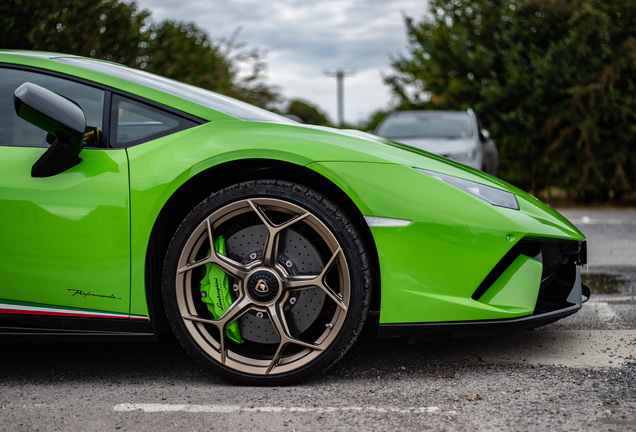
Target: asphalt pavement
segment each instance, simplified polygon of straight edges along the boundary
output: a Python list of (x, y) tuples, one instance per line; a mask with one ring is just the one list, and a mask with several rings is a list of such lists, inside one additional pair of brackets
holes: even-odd
[(528, 430), (633, 431), (636, 419), (636, 210), (561, 210), (589, 237), (589, 265), (581, 277), (592, 288), (592, 297), (577, 314), (539, 329), (496, 337), (456, 339), (411, 343), (405, 338), (379, 339), (375, 336), (378, 316), (371, 316), (358, 342), (336, 366), (318, 377), (295, 386), (259, 388), (233, 385), (203, 370), (187, 356), (173, 337), (167, 335), (155, 343), (119, 343), (7, 344), (0, 346), (0, 431), (161, 431), (165, 430), (202, 431), (305, 431), (328, 430), (343, 431), (500, 430), (523, 431)]

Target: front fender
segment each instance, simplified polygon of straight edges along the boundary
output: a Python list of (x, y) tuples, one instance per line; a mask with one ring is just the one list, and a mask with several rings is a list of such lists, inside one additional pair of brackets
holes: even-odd
[[(381, 323), (455, 321), (508, 318), (526, 315), (535, 307), (527, 302), (521, 307), (517, 304), (489, 304), (471, 299), (472, 294), (495, 266), (517, 242), (524, 238), (579, 241), (585, 238), (572, 224), (541, 202), (524, 193), (517, 194), (520, 210), (496, 207), (462, 190), (419, 172), (409, 166), (389, 164), (333, 163), (316, 163), (309, 166), (328, 178), (344, 190), (362, 211), (363, 215), (412, 221), (408, 226), (371, 227), (379, 258), (381, 277)], [(511, 278), (515, 290), (528, 290), (524, 277)], [(524, 270), (534, 280), (540, 276), (540, 267), (528, 264)]]

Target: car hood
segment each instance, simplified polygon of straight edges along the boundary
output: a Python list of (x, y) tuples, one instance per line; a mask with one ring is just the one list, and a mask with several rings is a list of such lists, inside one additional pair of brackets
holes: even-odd
[[(479, 170), (449, 159), (434, 152), (407, 144), (393, 141), (369, 133), (356, 130), (342, 130), (319, 126), (301, 125), (306, 129), (322, 130), (340, 135), (364, 139), (366, 143), (357, 140), (350, 143), (355, 144), (355, 149), (380, 158), (390, 163), (396, 163), (424, 169), (449, 175), (511, 192), (516, 194), (527, 195), (527, 193), (504, 181)], [(474, 146), (472, 140), (460, 140), (461, 144), (457, 142), (457, 148), (463, 145), (469, 152)]]
[[(327, 128), (322, 128), (333, 136), (335, 132), (342, 137), (347, 136), (361, 138), (356, 140), (336, 140), (338, 147), (351, 149), (356, 153), (348, 153), (350, 163), (354, 161), (397, 164), (445, 174), (513, 193), (517, 196), (522, 212), (549, 230), (555, 227), (559, 230), (563, 229), (579, 238), (585, 238), (576, 227), (556, 211), (530, 194), (502, 180), (476, 169), (436, 154), (401, 143), (394, 142), (372, 134), (354, 130), (338, 130)], [(516, 219), (518, 214), (512, 212), (511, 216)], [(334, 157), (331, 161), (338, 161)]]
[[(220, 139), (231, 136), (233, 141), (243, 140), (264, 149), (274, 143), (287, 149), (300, 158), (295, 163), (305, 165), (316, 162), (351, 162), (397, 164), (442, 173), (522, 195), (527, 193), (504, 181), (478, 170), (434, 153), (401, 143), (394, 142), (376, 135), (356, 130), (343, 130), (320, 126), (300, 124), (290, 124), (234, 120), (230, 121), (214, 122), (199, 127), (208, 129)], [(244, 150), (253, 155), (257, 149), (253, 148)], [(235, 145), (228, 145), (233, 151), (238, 151)]]
[(453, 139), (415, 138), (403, 138), (396, 141), (398, 142), (413, 147), (433, 153), (442, 155), (446, 155), (462, 153), (467, 153), (473, 150), (475, 146), (474, 139), (470, 138)]

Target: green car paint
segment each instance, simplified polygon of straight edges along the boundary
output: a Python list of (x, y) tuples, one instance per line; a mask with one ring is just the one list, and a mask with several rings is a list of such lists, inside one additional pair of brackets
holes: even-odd
[(534, 310), (538, 295), (541, 279), (542, 264), (537, 261), (527, 256), (520, 255), (493, 285), (478, 301), (493, 306), (502, 308), (506, 308), (522, 315), (530, 315)]
[[(223, 314), (231, 305), (233, 301), (230, 293), (228, 277), (226, 273), (213, 264), (207, 263), (205, 266), (205, 274), (200, 283), (201, 289), (202, 301), (207, 304), (208, 309), (215, 319), (219, 319)], [(226, 336), (235, 343), (240, 344), (244, 342), (240, 335), (240, 332), (237, 320), (229, 325), (226, 330)], [(215, 240), (215, 248), (217, 253), (224, 256), (226, 255), (225, 244), (225, 237), (222, 235)]]
[[(516, 243), (525, 238), (578, 241), (585, 237), (567, 220), (540, 201), (501, 180), (449, 160), (362, 133), (309, 126), (245, 121), (160, 91), (86, 69), (51, 60), (49, 54), (29, 55), (0, 51), (0, 61), (60, 72), (134, 94), (206, 120), (202, 125), (126, 149), (84, 149), (81, 164), (57, 176), (43, 179), (29, 178), (30, 167), (42, 152), (42, 148), (0, 147), (0, 201), (12, 211), (1, 214), (3, 226), (12, 226), (12, 231), (0, 246), (2, 287), (0, 298), (19, 301), (36, 299), (40, 303), (149, 316), (146, 292), (146, 265), (152, 230), (162, 210), (178, 189), (198, 175), (237, 161), (275, 160), (302, 167), (324, 177), (345, 193), (362, 215), (412, 221), (403, 227), (370, 227), (380, 265), (381, 299), (380, 323), (408, 323), (479, 320), (518, 317), (531, 313), (537, 278), (541, 276), (541, 263), (530, 258), (517, 262), (496, 281), (496, 289), (477, 301), (470, 297), (489, 272)], [(459, 189), (417, 171), (413, 167), (449, 175), (515, 193), (520, 210), (495, 207)], [(69, 288), (116, 296), (118, 300), (69, 296)], [(52, 209), (50, 202), (63, 203)], [(42, 234), (42, 226), (52, 227)]]
[[(131, 175), (131, 189), (133, 233), (143, 233), (144, 237), (139, 243), (144, 246), (149, 239), (152, 223), (167, 200), (186, 180), (201, 172), (226, 162), (249, 157), (272, 158), (306, 166), (332, 181), (348, 195), (364, 215), (414, 220), (414, 225), (404, 228), (372, 228), (380, 259), (382, 283), (381, 322), (412, 322), (484, 319), (517, 316), (509, 312), (484, 308), (482, 304), (470, 299), (470, 295), (491, 269), (516, 242), (505, 239), (511, 233), (517, 241), (530, 234), (536, 237), (575, 239), (584, 238), (573, 225), (532, 197), (513, 187), (506, 188), (517, 194), (522, 210), (512, 210), (495, 207), (465, 192), (416, 171), (411, 166), (425, 167), (474, 181), (483, 176), (456, 164), (446, 166), (443, 160), (435, 160), (433, 165), (424, 155), (412, 154), (372, 141), (361, 148), (356, 148), (352, 138), (345, 136), (342, 149), (334, 143), (339, 137), (320, 129), (312, 129), (302, 137), (303, 127), (254, 123), (239, 126), (235, 121), (206, 124), (157, 141), (154, 146), (137, 146), (129, 149), (131, 172), (137, 174), (137, 168), (151, 165), (157, 168), (151, 173), (140, 168), (137, 175)], [(424, 297), (411, 295), (413, 289), (450, 293), (444, 303)], [(183, 172), (176, 178), (169, 173), (181, 164)], [(139, 268), (143, 269), (145, 257), (140, 250)], [(374, 178), (392, 179), (390, 182), (373, 182)], [(307, 163), (311, 158), (329, 161)], [(383, 149), (389, 162), (380, 158)], [(499, 186), (500, 180), (492, 180), (490, 184)], [(406, 230), (403, 236), (396, 234), (400, 230)], [(389, 163), (395, 158), (402, 163)], [(344, 158), (356, 162), (341, 162)], [(398, 283), (404, 288), (392, 288)], [(167, 189), (157, 188), (163, 183)], [(279, 151), (266, 150), (273, 147)]]
[[(516, 194), (521, 210), (513, 210), (493, 206), (461, 190), (422, 174), (408, 166), (343, 163), (321, 163), (313, 167), (336, 183), (346, 182), (345, 190), (362, 202), (369, 216), (389, 217), (414, 221), (406, 227), (372, 227), (372, 231), (380, 260), (382, 289), (380, 323), (433, 322), (508, 318), (528, 315), (528, 311), (508, 308), (504, 305), (493, 306), (472, 299), (471, 295), (491, 270), (518, 241), (525, 237), (569, 240), (585, 238), (577, 229), (555, 212), (542, 211), (534, 204), (541, 202), (526, 194)], [(395, 183), (370, 183), (372, 177), (393, 179)], [(526, 289), (526, 284), (511, 283), (511, 288), (520, 293)], [(346, 180), (338, 177), (346, 172)], [(536, 270), (541, 277), (541, 265)], [(415, 200), (421, 205), (412, 205)]]
[(125, 150), (86, 150), (82, 152), (83, 162), (67, 171), (49, 178), (33, 178), (30, 173), (31, 167), (42, 153), (42, 148), (0, 146), (0, 222), (3, 228), (0, 249), (0, 299), (71, 307), (128, 314), (130, 305), (129, 185), (128, 176), (128, 161)]

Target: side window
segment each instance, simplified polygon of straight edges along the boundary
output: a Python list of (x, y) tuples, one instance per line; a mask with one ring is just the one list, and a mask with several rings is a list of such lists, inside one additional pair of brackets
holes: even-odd
[(113, 95), (112, 102), (111, 123), (110, 146), (117, 148), (128, 147), (139, 144), (196, 126), (196, 123), (151, 106), (117, 95)]
[(13, 93), (17, 87), (26, 82), (31, 82), (73, 100), (82, 108), (86, 116), (87, 126), (97, 127), (102, 131), (102, 126), (104, 99), (104, 91), (72, 81), (35, 72), (6, 68), (0, 68), (0, 146), (25, 146), (46, 147), (50, 146), (45, 140), (47, 133), (19, 117), (15, 112), (13, 98)]

